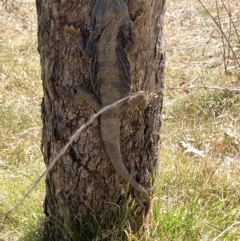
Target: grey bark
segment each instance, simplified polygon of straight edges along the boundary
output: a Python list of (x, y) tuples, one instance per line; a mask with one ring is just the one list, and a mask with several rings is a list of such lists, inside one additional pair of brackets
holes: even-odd
[[(46, 177), (46, 196), (44, 206), (44, 211), (47, 217), (46, 228), (49, 233), (49, 240), (94, 240), (99, 230), (109, 230), (118, 227), (118, 231), (130, 226), (132, 231), (137, 232), (145, 221), (144, 216), (144, 206), (141, 195), (128, 186), (122, 178), (117, 175), (106, 154), (103, 142), (101, 138), (99, 121), (95, 121), (79, 138), (70, 148), (67, 154), (62, 157)], [(77, 106), (70, 103), (57, 90), (61, 88), (67, 91), (76, 90), (81, 86), (91, 91), (91, 85), (89, 69), (89, 64), (79, 50), (76, 42), (63, 30), (66, 24), (81, 28), (84, 37), (87, 38), (89, 33), (87, 28), (93, 2), (86, 0), (79, 1), (75, 0), (65, 1), (36, 0), (38, 16), (38, 30), (39, 52), (41, 60), (43, 89), (44, 93), (42, 104), (42, 119), (43, 123), (42, 140), (42, 147), (45, 164), (49, 164), (60, 150), (68, 141), (72, 134), (94, 113), (94, 109), (86, 103)], [(134, 179), (142, 185), (153, 196), (153, 186), (159, 160), (159, 151), (162, 99), (162, 93), (149, 95), (149, 106), (143, 111), (133, 108), (120, 117), (121, 149), (123, 161)], [(132, 79), (132, 92), (141, 90), (153, 92), (158, 91), (163, 87), (165, 58), (164, 52), (163, 29), (163, 19), (165, 7), (165, 0), (145, 1), (136, 0), (127, 2), (130, 14), (134, 18), (139, 10), (143, 10), (146, 14), (138, 24), (134, 26), (137, 42), (136, 52), (130, 56)], [(134, 199), (134, 208), (130, 208)], [(122, 212), (122, 220), (118, 212)], [(102, 240), (109, 240), (109, 236)]]

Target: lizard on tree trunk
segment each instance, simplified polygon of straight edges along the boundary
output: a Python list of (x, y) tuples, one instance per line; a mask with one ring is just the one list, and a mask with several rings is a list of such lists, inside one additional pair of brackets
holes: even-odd
[[(130, 66), (127, 54), (133, 52), (135, 46), (134, 37), (132, 29), (132, 22), (130, 18), (127, 5), (123, 0), (95, 0), (91, 16), (90, 31), (90, 35), (86, 43), (82, 36), (80, 29), (76, 29), (72, 26), (64, 26), (65, 31), (70, 33), (79, 43), (80, 48), (85, 57), (91, 59), (91, 74), (92, 86), (94, 94), (80, 88), (75, 95), (71, 94), (66, 94), (67, 98), (78, 104), (84, 99), (97, 110), (115, 102), (129, 95), (131, 88), (131, 83)], [(149, 211), (151, 202), (148, 193), (131, 175), (128, 171), (123, 162), (120, 147), (120, 121), (119, 114), (130, 106), (138, 104), (141, 108), (146, 105), (146, 96), (143, 94), (124, 106), (115, 108), (105, 112), (101, 116), (101, 134), (107, 154), (117, 173), (134, 188), (140, 192), (146, 200), (146, 214)]]

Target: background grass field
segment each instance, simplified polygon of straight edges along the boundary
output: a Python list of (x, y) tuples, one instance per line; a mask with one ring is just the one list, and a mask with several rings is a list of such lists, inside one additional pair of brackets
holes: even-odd
[[(154, 224), (149, 229), (147, 240), (180, 241), (208, 241), (225, 240), (229, 241), (240, 240), (240, 93), (236, 91), (192, 88), (198, 86), (210, 86), (233, 87), (240, 88), (240, 69), (233, 54), (222, 37), (222, 33), (209, 16), (208, 12), (202, 7), (198, 0), (186, 0), (176, 1), (168, 1), (165, 24), (167, 59), (165, 87), (177, 87), (182, 89), (165, 90), (163, 117), (161, 157), (158, 179), (156, 187), (157, 193), (154, 210)], [(42, 89), (40, 75), (39, 57), (37, 51), (36, 26), (36, 14), (34, 1), (0, 1), (0, 163), (0, 216), (17, 203), (44, 169), (40, 146), (41, 133), (40, 104), (42, 96)], [(0, 241), (25, 240), (44, 240), (41, 230), (41, 223), (44, 217), (42, 213), (42, 204), (44, 197), (44, 181), (34, 191), (29, 199), (0, 226)], [(223, 1), (204, 0), (207, 10), (220, 21), (222, 29), (226, 34), (236, 56), (240, 59), (240, 4), (239, 0)], [(231, 13), (231, 19), (224, 7), (223, 2)]]

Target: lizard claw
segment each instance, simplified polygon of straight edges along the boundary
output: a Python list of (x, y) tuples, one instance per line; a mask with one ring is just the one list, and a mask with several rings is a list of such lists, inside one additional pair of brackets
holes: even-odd
[(72, 36), (76, 41), (80, 39), (78, 38), (81, 38), (82, 35), (79, 27), (77, 30), (73, 25), (67, 26), (69, 25), (65, 25), (64, 27), (64, 31), (71, 34)]

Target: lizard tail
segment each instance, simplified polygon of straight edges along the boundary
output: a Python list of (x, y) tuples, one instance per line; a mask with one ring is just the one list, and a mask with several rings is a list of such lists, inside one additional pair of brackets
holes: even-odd
[(150, 208), (151, 203), (150, 198), (147, 191), (131, 176), (123, 162), (120, 147), (120, 137), (119, 118), (116, 118), (119, 120), (106, 119), (102, 119), (101, 124), (101, 128), (102, 136), (104, 143), (106, 151), (111, 162), (114, 167), (117, 174), (119, 175), (135, 189), (141, 193), (144, 197), (146, 200), (146, 214), (147, 214)]

